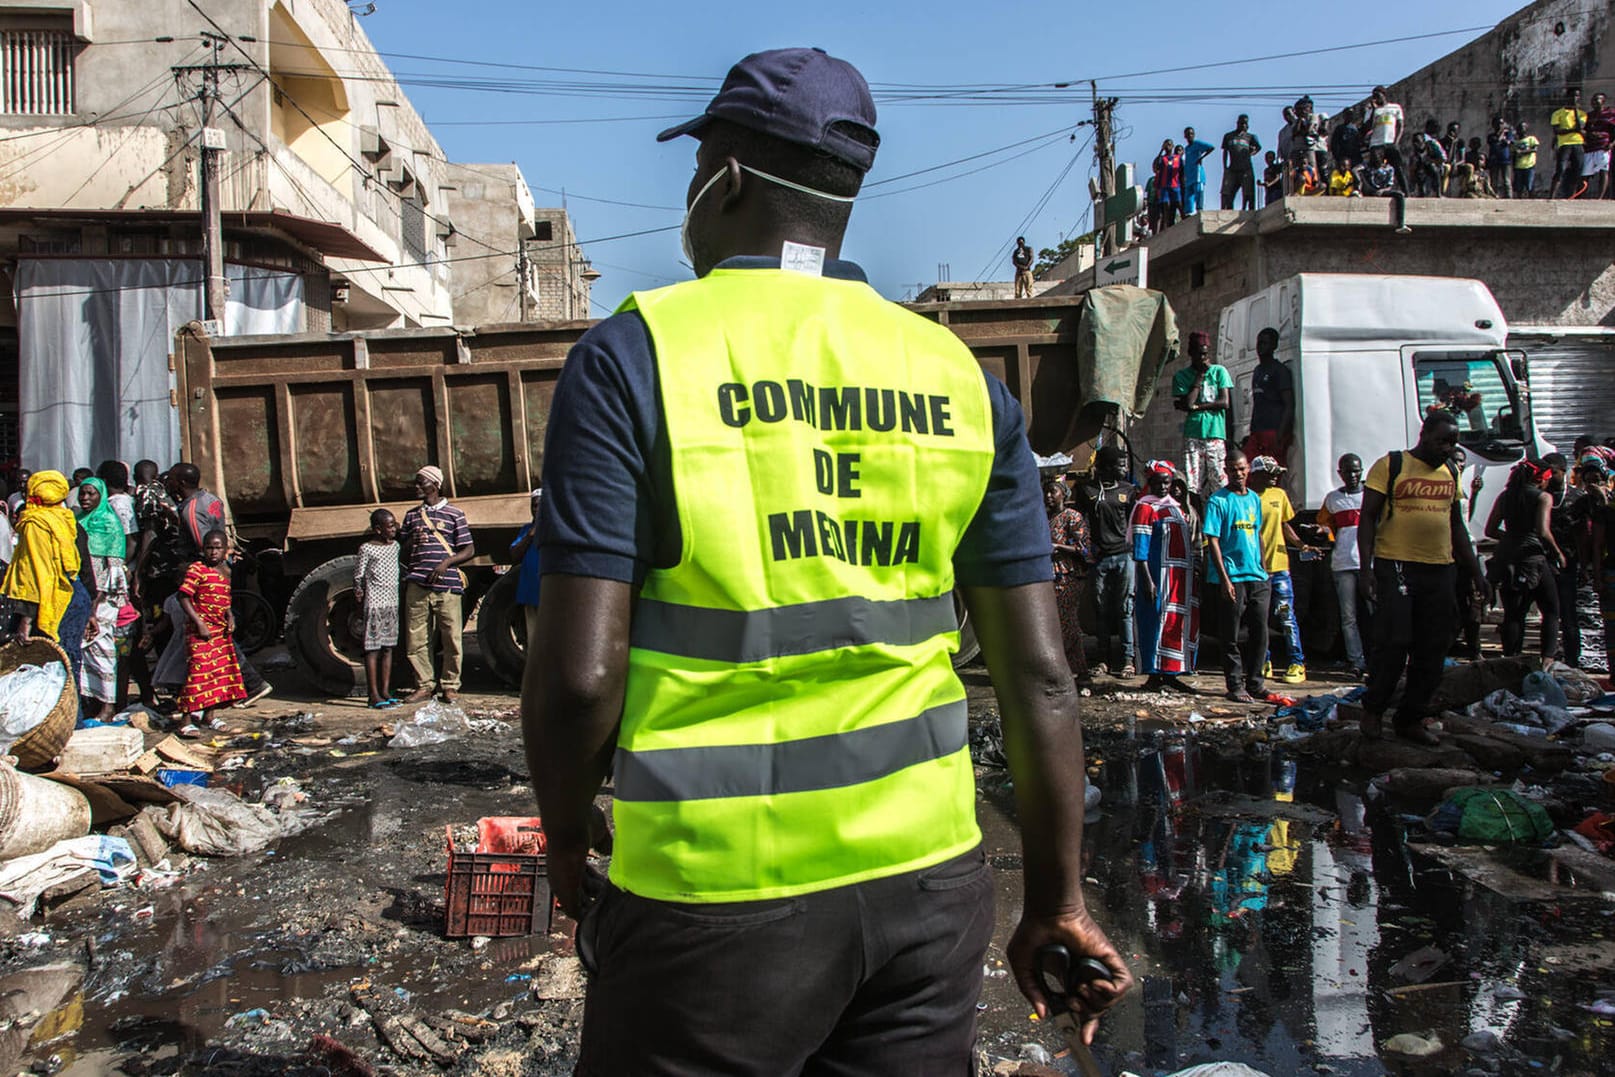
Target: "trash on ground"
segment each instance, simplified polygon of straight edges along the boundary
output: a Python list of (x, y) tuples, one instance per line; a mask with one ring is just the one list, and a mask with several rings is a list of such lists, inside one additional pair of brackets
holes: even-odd
[(180, 802), (168, 805), (166, 809), (148, 808), (147, 812), (160, 832), (189, 852), (210, 856), (233, 856), (251, 853), (264, 849), (282, 836), (281, 825), (275, 814), (264, 806), (247, 803), (227, 790), (181, 785), (173, 789)]
[(408, 748), (444, 742), (472, 732), (472, 724), (460, 706), (444, 704), (435, 700), (420, 707), (411, 717), (398, 723), (395, 734), (388, 743), (389, 748)]
[[(36, 902), (54, 888), (63, 887), (75, 880), (81, 880), (88, 872), (97, 887), (118, 885), (136, 869), (136, 857), (129, 841), (99, 834), (60, 841), (45, 851), (11, 859), (0, 865), (0, 896), (17, 907), (18, 915), (26, 919), (33, 914)], [(75, 893), (88, 887), (81, 885), (71, 891)]]

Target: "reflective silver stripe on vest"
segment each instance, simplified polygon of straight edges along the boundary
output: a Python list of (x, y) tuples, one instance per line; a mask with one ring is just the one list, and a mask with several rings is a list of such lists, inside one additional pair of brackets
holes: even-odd
[(656, 802), (763, 796), (847, 787), (879, 779), (920, 763), (946, 757), (964, 748), (967, 742), (967, 701), (961, 700), (931, 708), (914, 718), (843, 733), (773, 744), (699, 747), (638, 751), (618, 749), (615, 765), (615, 795), (618, 800)]
[(669, 603), (641, 598), (634, 608), (631, 638), (632, 647), (690, 658), (739, 664), (869, 644), (912, 645), (958, 629), (951, 593), (931, 598), (877, 601), (857, 596), (749, 611), (724, 610)]

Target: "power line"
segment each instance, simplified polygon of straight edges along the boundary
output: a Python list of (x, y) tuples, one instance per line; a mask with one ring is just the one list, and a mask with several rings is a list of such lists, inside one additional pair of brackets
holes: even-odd
[[(1086, 151), (1092, 138), (1092, 134), (1082, 143), (1050, 185), (1018, 225), (1009, 232), (1011, 236), (1023, 234), (1027, 228), (1041, 213)], [(994, 253), (976, 276), (976, 280), (984, 280), (994, 264), (1000, 259), (1007, 249), (1011, 241), (1006, 240)]]
[(959, 164), (990, 156), (1037, 141), (1068, 134), (1083, 124), (1074, 124), (1040, 135), (1024, 139), (999, 147), (950, 161), (890, 177), (863, 186), (865, 190), (936, 171)]
[[(422, 263), (377, 265), (343, 270), (342, 277), (351, 277), (359, 274), (390, 272), (402, 269), (420, 268), (505, 257), (513, 257), (519, 252), (512, 250), (444, 258), (434, 258)], [(206, 282), (200, 277), (192, 280), (133, 285), (123, 285), (104, 288), (49, 292), (54, 297), (75, 297), (169, 288), (201, 286)], [(680, 226), (674, 225), (574, 241), (578, 244), (599, 244), (646, 235), (678, 230)], [(281, 276), (304, 276), (303, 272), (295, 270), (283, 270), (252, 267), (262, 273)], [(562, 241), (544, 244), (529, 244), (528, 249), (548, 249), (573, 245)], [(187, 258), (172, 258), (169, 260), (195, 260)]]
[(954, 181), (998, 167), (1042, 150), (1066, 140), (1064, 135), (1058, 135), (1011, 156), (976, 167), (957, 174), (903, 188), (880, 191), (861, 200), (872, 200), (915, 191)]

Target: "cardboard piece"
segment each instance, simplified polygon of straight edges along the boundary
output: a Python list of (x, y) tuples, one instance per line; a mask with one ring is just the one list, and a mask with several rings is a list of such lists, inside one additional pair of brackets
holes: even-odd
[(58, 757), (57, 768), (82, 777), (128, 770), (144, 752), (144, 735), (138, 730), (123, 725), (75, 729)]

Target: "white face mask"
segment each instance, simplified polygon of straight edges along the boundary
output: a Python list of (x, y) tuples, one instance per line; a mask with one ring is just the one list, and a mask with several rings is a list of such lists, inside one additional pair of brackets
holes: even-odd
[[(687, 208), (681, 226), (681, 247), (684, 258), (693, 268), (695, 261), (689, 234), (691, 217), (696, 206), (708, 191), (726, 172), (726, 168), (714, 174), (700, 189)], [(850, 204), (856, 199), (852, 196), (841, 196), (819, 191), (741, 164), (741, 170), (765, 180), (796, 191), (833, 202)]]

